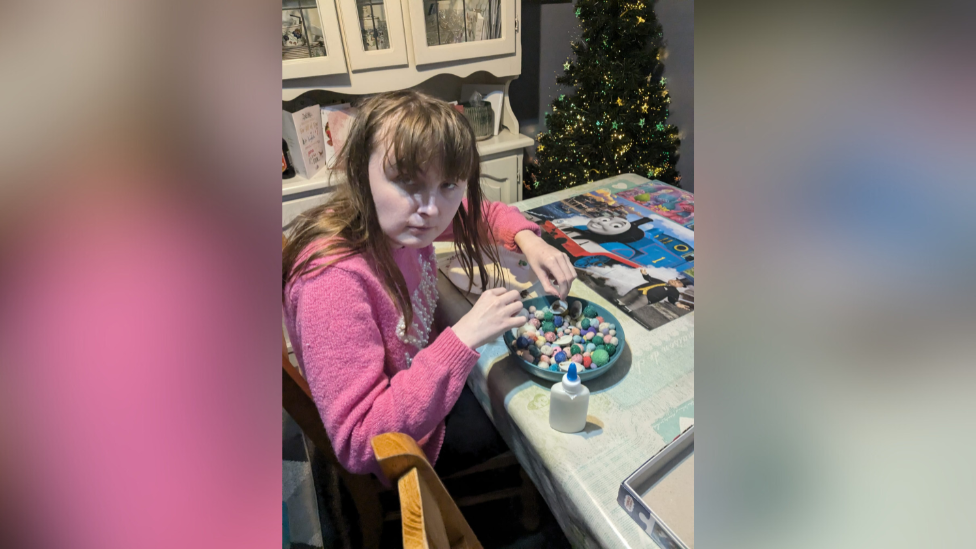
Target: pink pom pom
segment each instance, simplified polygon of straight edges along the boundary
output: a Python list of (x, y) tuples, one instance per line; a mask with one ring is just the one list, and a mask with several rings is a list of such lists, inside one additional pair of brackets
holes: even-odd
[(544, 337), (545, 337), (546, 341), (550, 343), (554, 342), (557, 338), (555, 333), (553, 332), (547, 332)]
[(572, 361), (577, 363), (578, 364), (582, 364), (583, 360), (583, 359), (582, 355), (578, 354), (574, 355), (573, 355), (571, 359)]
[(533, 327), (537, 328), (537, 329), (541, 327), (541, 322), (539, 319), (533, 318), (529, 321)]

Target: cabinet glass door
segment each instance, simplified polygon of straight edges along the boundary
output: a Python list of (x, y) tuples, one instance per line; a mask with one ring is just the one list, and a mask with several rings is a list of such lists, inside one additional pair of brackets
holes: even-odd
[(405, 0), (409, 2), (414, 45), (418, 64), (422, 64), (515, 53), (515, 0)]
[(322, 0), (324, 7), (320, 7), (316, 0), (282, 0), (282, 58), (284, 79), (301, 77), (342, 73), (346, 72), (346, 66), (341, 44), (341, 38), (334, 6), (330, 0)]
[(403, 65), (407, 64), (406, 47), (400, 0), (339, 0), (339, 7), (346, 36), (346, 43), (350, 57), (350, 62), (354, 71)]

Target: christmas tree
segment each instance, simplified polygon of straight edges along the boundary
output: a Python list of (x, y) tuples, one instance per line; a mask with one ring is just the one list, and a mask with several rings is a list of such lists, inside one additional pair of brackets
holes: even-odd
[(576, 16), (581, 22), (582, 38), (572, 44), (575, 60), (568, 60), (563, 67), (566, 72), (556, 80), (561, 84), (575, 86), (573, 95), (561, 95), (552, 102), (552, 113), (546, 113), (546, 132), (539, 134), (537, 150), (538, 165), (527, 163), (526, 190), (529, 195), (539, 195), (624, 173), (635, 173), (678, 186), (680, 177), (675, 168), (679, 141), (677, 128), (667, 122), (670, 101), (660, 59), (662, 29), (654, 13), (652, 0), (576, 0)]

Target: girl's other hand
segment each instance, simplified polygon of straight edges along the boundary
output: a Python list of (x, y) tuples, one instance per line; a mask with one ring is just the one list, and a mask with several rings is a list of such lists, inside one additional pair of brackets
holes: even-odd
[(505, 331), (524, 325), (529, 320), (524, 316), (514, 316), (522, 310), (523, 306), (518, 292), (514, 290), (508, 290), (504, 288), (493, 288), (484, 292), (469, 312), (460, 319), (452, 328), (456, 336), (472, 350), (494, 340)]
[(567, 255), (547, 243), (532, 231), (521, 231), (515, 236), (515, 241), (526, 257), (527, 261), (541, 282), (546, 292), (565, 300), (568, 296), (572, 282), (577, 278), (576, 271)]

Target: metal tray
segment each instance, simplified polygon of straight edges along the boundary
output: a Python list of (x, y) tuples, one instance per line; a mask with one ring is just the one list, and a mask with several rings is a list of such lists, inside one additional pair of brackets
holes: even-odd
[(621, 483), (618, 493), (618, 503), (645, 532), (663, 549), (694, 549), (694, 425), (692, 425)]

